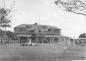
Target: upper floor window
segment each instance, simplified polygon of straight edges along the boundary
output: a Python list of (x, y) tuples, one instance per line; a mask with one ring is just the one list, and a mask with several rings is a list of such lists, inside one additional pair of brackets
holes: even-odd
[(55, 31), (58, 31), (58, 29), (55, 29)]
[(55, 32), (58, 32), (58, 29), (55, 29)]
[(43, 29), (47, 29), (47, 27), (46, 26), (42, 26)]
[(24, 29), (25, 28), (20, 28), (20, 31), (23, 31)]
[(52, 29), (48, 29), (49, 33), (51, 30)]
[(38, 31), (41, 32), (41, 30)]
[(26, 28), (32, 28), (32, 26), (27, 25)]
[(30, 30), (30, 32), (35, 32), (35, 30)]

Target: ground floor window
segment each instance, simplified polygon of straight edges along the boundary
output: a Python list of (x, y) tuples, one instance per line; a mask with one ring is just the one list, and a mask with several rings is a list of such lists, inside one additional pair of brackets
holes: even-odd
[(26, 43), (27, 41), (27, 37), (20, 37), (20, 43)]
[(45, 37), (43, 41), (44, 43), (48, 43), (48, 42)]
[(54, 38), (54, 43), (58, 43), (59, 42), (59, 38)]
[(37, 39), (36, 37), (36, 42), (39, 43), (58, 43), (59, 42), (59, 38), (47, 37), (43, 38), (45, 37), (38, 37)]
[(42, 37), (38, 37), (37, 39), (37, 43), (42, 43), (43, 41), (42, 42)]
[(37, 37), (39, 38), (35, 38), (37, 39), (36, 42), (39, 43), (50, 43), (51, 38), (47, 37)]
[(47, 43), (50, 43), (50, 37), (47, 37), (46, 39)]

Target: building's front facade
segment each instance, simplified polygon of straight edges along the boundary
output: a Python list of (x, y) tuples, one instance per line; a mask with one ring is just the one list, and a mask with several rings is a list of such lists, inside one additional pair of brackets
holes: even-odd
[[(14, 28), (14, 32), (16, 36), (16, 39), (17, 37), (20, 43), (30, 42), (28, 41), (32, 38), (30, 37), (34, 37), (32, 40), (33, 43), (58, 43), (60, 39), (61, 40), (63, 38), (65, 38), (61, 36), (61, 29), (58, 28), (54, 26), (43, 25), (39, 25), (36, 23), (34, 24), (24, 24), (17, 26)], [(34, 40), (34, 38), (35, 38), (35, 39)]]

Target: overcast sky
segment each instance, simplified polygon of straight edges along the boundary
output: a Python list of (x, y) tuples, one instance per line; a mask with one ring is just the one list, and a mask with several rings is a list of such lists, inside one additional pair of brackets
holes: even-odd
[(14, 8), (15, 12), (14, 10), (14, 14), (12, 20), (12, 26), (11, 30), (13, 30), (13, 26), (14, 27), (21, 24), (35, 24), (33, 23), (38, 22), (40, 24), (47, 25), (56, 26), (61, 29), (62, 35), (64, 35), (72, 37), (77, 37), (82, 33), (86, 32), (86, 27), (85, 29), (86, 23), (86, 17), (84, 16), (71, 13), (66, 12), (64, 11), (60, 8), (54, 4), (54, 0), (15, 0), (16, 2)]

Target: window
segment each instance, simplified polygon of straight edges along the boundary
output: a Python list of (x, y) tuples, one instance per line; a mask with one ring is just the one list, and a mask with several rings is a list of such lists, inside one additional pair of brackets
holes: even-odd
[(25, 28), (20, 28), (20, 31), (23, 31), (24, 29)]
[(35, 32), (35, 30), (29, 30), (29, 32)]
[(43, 29), (46, 29), (48, 27), (46, 26), (42, 26)]
[(46, 39), (47, 44), (48, 43), (50, 43), (50, 38), (48, 36)]
[(55, 29), (55, 32), (58, 32), (58, 29)]
[(27, 25), (26, 28), (32, 28), (32, 26)]
[(54, 38), (54, 41), (55, 43), (58, 42), (59, 39), (58, 38)]
[(39, 34), (41, 31), (42, 30), (39, 30)]
[(49, 33), (51, 30), (52, 29), (48, 29)]
[(37, 41), (38, 43), (42, 43), (42, 38), (40, 36)]

